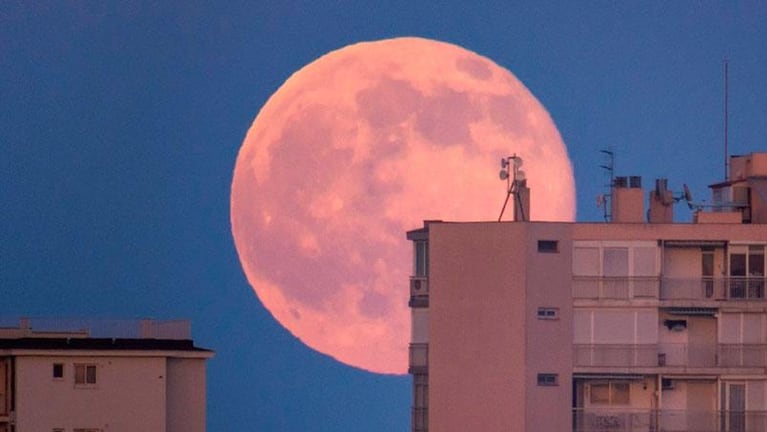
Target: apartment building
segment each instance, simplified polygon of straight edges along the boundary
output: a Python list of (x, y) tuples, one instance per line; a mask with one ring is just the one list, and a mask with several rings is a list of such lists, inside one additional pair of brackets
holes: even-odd
[(214, 355), (212, 351), (196, 347), (190, 338), (189, 321), (119, 320), (55, 320), (22, 318), (18, 325), (0, 327), (0, 432), (131, 432), (135, 431), (204, 432), (206, 419), (205, 362)]
[(412, 431), (565, 431), (588, 432), (715, 431), (742, 432), (767, 430), (767, 304), (765, 275), (767, 238), (767, 152), (731, 157), (729, 180), (711, 185), (713, 200), (709, 207), (696, 206), (692, 223), (673, 223), (673, 204), (685, 197), (668, 192), (662, 179), (645, 196), (639, 178), (616, 178), (611, 194), (612, 220), (606, 223), (512, 222), (429, 222), (406, 235), (413, 242), (414, 268), (410, 283), (412, 327), (409, 370), (413, 377)]

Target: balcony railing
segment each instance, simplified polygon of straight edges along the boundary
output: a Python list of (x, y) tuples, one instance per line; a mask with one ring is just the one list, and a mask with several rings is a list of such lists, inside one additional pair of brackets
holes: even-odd
[(588, 367), (596, 366), (603, 367), (685, 367), (689, 368), (722, 367), (738, 368), (743, 367), (767, 367), (767, 344), (700, 344), (661, 343), (657, 344), (574, 344), (574, 362), (575, 366)]
[(704, 432), (764, 432), (767, 428), (767, 411), (724, 411), (678, 410), (647, 410), (624, 408), (586, 408), (573, 410), (573, 432), (685, 432), (689, 431)]
[(577, 276), (573, 278), (573, 297), (584, 299), (621, 299), (626, 300), (630, 299), (651, 298), (658, 298), (659, 277), (646, 277), (642, 276), (630, 277), (601, 277)]
[(576, 366), (594, 366), (617, 367), (653, 367), (658, 365), (658, 344), (574, 344), (574, 362)]
[(709, 277), (681, 278), (662, 278), (659, 297), (664, 300), (672, 300), (676, 299), (687, 300), (703, 300), (707, 299), (716, 300), (765, 300), (765, 287), (767, 283), (767, 278), (760, 276), (738, 277), (734, 276), (717, 278)]
[(611, 299), (620, 300), (643, 299), (682, 300), (767, 300), (767, 280), (764, 276), (722, 277), (717, 278), (709, 277), (674, 278), (668, 277), (608, 277), (574, 276), (573, 281), (573, 297), (577, 299)]
[(409, 347), (409, 364), (410, 368), (424, 368), (428, 367), (428, 343), (411, 343)]
[(428, 408), (420, 408), (413, 407), (411, 410), (411, 432), (428, 432)]

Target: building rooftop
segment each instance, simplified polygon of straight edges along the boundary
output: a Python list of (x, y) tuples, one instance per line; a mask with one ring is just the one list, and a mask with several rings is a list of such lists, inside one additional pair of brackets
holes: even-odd
[(77, 319), (47, 318), (28, 318), (10, 319), (6, 317), (0, 319), (0, 350), (20, 349), (29, 350), (143, 350), (192, 351), (204, 353), (212, 353), (212, 351), (194, 346), (191, 336), (191, 327), (188, 320), (179, 320), (161, 321), (149, 319), (113, 319), (91, 318)]

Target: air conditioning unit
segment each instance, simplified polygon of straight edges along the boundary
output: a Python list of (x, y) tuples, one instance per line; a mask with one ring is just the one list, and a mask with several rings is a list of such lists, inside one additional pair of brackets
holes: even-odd
[(424, 277), (411, 277), (410, 282), (410, 290), (411, 296), (423, 296), (428, 295), (428, 280)]
[(661, 383), (662, 390), (673, 390), (674, 388), (674, 382), (672, 379), (668, 378), (662, 378)]

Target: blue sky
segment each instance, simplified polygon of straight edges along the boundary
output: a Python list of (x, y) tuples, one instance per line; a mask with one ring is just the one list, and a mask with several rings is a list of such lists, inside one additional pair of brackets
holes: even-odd
[[(575, 169), (579, 220), (601, 220), (594, 201), (607, 182), (599, 149), (614, 150), (618, 175), (643, 175), (646, 188), (655, 177), (667, 176), (672, 190), (689, 183), (696, 200), (709, 199), (706, 185), (723, 177), (722, 60), (730, 60), (730, 152), (767, 151), (767, 5), (763, 2), (487, 2), (475, 6), (465, 2), (225, 2), (180, 2), (4, 2), (0, 7), (0, 201), (2, 220), (0, 227), (0, 315), (190, 318), (197, 344), (218, 351), (209, 364), (208, 430), (351, 431), (406, 430), (409, 424), (409, 378), (374, 375), (346, 367), (305, 347), (270, 317), (250, 289), (239, 265), (229, 226), (229, 189), (237, 151), (257, 111), (290, 74), (325, 53), (351, 43), (400, 36), (421, 36), (454, 43), (484, 55), (512, 71), (546, 105), (567, 145)], [(689, 221), (689, 214), (678, 205), (677, 219)]]

